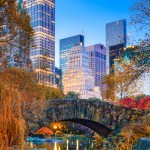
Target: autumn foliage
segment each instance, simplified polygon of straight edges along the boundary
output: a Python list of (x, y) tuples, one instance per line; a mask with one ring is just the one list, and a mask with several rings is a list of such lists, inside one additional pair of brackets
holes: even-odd
[(120, 99), (120, 104), (128, 108), (137, 108), (137, 104), (135, 99), (133, 98), (125, 98), (121, 100)]
[(55, 89), (55, 90), (48, 87), (41, 86), (37, 84), (35, 76), (33, 72), (28, 72), (22, 69), (16, 68), (5, 68), (2, 73), (1, 71), (0, 74), (0, 149), (3, 149), (5, 147), (10, 147), (16, 145), (20, 146), (20, 150), (24, 145), (24, 139), (29, 132), (28, 130), (28, 126), (30, 126), (30, 121), (35, 120), (40, 118), (38, 117), (42, 117), (41, 113), (44, 108), (45, 110), (46, 104), (46, 99), (57, 98), (59, 94), (61, 97), (59, 90)]
[(144, 98), (139, 101), (138, 105), (138, 109), (143, 110), (145, 110), (150, 109), (150, 96), (148, 96)]
[(121, 100), (120, 99), (120, 103), (123, 107), (124, 106), (128, 108), (136, 108), (140, 110), (148, 110), (150, 107), (150, 96), (146, 96), (148, 97), (141, 98), (139, 101), (135, 101), (137, 100), (133, 98), (125, 98)]
[[(25, 101), (27, 101), (31, 100), (31, 94), (34, 90), (34, 85), (30, 85), (35, 82), (33, 81), (32, 83), (32, 77), (30, 73), (26, 73), (26, 72), (19, 69), (11, 68), (13, 69), (6, 69), (2, 72), (0, 74), (0, 139), (1, 143), (0, 148), (2, 149), (5, 147), (15, 145), (23, 146), (24, 136), (25, 136), (26, 124), (23, 115), (24, 113), (22, 109), (22, 106)], [(31, 91), (31, 92), (28, 91), (32, 90)]]

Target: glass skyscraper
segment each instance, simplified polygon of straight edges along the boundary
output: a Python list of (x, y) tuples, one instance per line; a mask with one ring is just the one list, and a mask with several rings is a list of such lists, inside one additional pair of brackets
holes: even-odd
[(30, 50), (30, 58), (32, 62), (32, 66), (37, 75), (38, 82), (41, 84), (43, 84), (49, 86), (53, 86), (55, 83), (55, 0), (25, 0), (25, 7), (27, 11), (31, 18), (31, 26), (33, 27), (34, 31), (34, 45)]
[(70, 50), (73, 46), (82, 45), (84, 46), (84, 36), (82, 35), (75, 35), (77, 36), (73, 36), (66, 38), (60, 40), (60, 67), (62, 71), (62, 85), (63, 83), (63, 75), (64, 71), (68, 69), (68, 55), (70, 51)]
[(122, 52), (123, 52), (123, 48), (126, 47), (126, 20), (122, 19), (123, 20), (120, 20), (106, 24), (106, 59), (107, 73), (108, 75), (110, 71), (113, 70), (114, 59), (115, 59), (121, 56)]

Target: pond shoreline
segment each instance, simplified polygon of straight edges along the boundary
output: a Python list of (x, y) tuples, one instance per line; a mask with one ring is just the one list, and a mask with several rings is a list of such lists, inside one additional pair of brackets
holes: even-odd
[(91, 136), (91, 138), (87, 138), (82, 135), (66, 135), (62, 137), (40, 138), (41, 137), (29, 137), (27, 141), (28, 141), (29, 144), (32, 149), (37, 150), (43, 148), (47, 148), (47, 150), (69, 150), (73, 148), (80, 149), (84, 149), (93, 150), (91, 149), (95, 150), (91, 147), (94, 147), (94, 140)]

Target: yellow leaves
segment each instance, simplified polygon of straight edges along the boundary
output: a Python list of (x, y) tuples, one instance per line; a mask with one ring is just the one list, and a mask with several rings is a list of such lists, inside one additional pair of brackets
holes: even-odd
[[(130, 63), (121, 61), (114, 67), (115, 72), (110, 74), (111, 75), (106, 76), (104, 80), (104, 84), (106, 84), (106, 89), (105, 93), (107, 100), (108, 98), (112, 99), (112, 101), (119, 98), (120, 99), (124, 97), (122, 96), (132, 95), (136, 90), (135, 88), (137, 84), (137, 80), (136, 80), (130, 84), (130, 82), (135, 75), (136, 73), (134, 62), (131, 61)], [(113, 95), (114, 93), (114, 96), (110, 96)]]
[(111, 99), (113, 102), (115, 98), (115, 92), (114, 83), (115, 85), (114, 80), (114, 74), (111, 74), (106, 76), (105, 76), (103, 85), (104, 84), (106, 84), (106, 91), (104, 93), (104, 97), (107, 99)]
[(105, 139), (104, 139), (99, 135), (96, 133), (94, 133), (94, 137), (93, 137), (95, 140), (96, 148), (100, 148), (102, 143), (102, 142), (106, 142)]
[(137, 144), (138, 140), (142, 137), (150, 137), (150, 116), (146, 115), (148, 116), (146, 116), (142, 118), (140, 118), (142, 119), (137, 121), (139, 122), (129, 124), (128, 126), (123, 128), (121, 132), (121, 134), (125, 140), (124, 144), (128, 145), (128, 148), (132, 148), (133, 146), (133, 145)]

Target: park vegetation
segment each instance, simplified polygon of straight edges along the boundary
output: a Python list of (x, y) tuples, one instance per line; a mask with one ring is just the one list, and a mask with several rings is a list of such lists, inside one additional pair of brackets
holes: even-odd
[(102, 137), (96, 134), (95, 135), (96, 141), (96, 145), (95, 149), (98, 150), (100, 149), (105, 150), (110, 150), (108, 149), (117, 150), (130, 150), (137, 149), (137, 144), (140, 138), (142, 137), (149, 138), (150, 136), (150, 115), (147, 115), (141, 118), (141, 120), (135, 121), (134, 121), (127, 126), (123, 127), (120, 133), (113, 135), (113, 134), (106, 138), (102, 138)]
[[(145, 73), (147, 73), (150, 69), (150, 40), (150, 0), (136, 0), (133, 4), (133, 5), (130, 9), (132, 13), (131, 20), (130, 22), (133, 27), (135, 27), (136, 31), (140, 34), (144, 35), (143, 39), (138, 39), (138, 42), (133, 36), (132, 38), (133, 40), (132, 47), (126, 49), (125, 48), (121, 57), (115, 60), (115, 63), (113, 67), (114, 72), (106, 76), (104, 80), (104, 84), (106, 85), (106, 91), (104, 92), (104, 96), (106, 100), (113, 101), (111, 102), (117, 101), (125, 97), (130, 97), (134, 95), (138, 95), (140, 93), (139, 89), (139, 88), (142, 84), (141, 76)], [(125, 55), (129, 58), (125, 60), (124, 58)], [(136, 91), (139, 92), (139, 93), (136, 93)]]
[(0, 74), (0, 140), (1, 142), (0, 147), (1, 149), (5, 147), (16, 145), (18, 145), (22, 147), (24, 142), (24, 137), (29, 133), (28, 129), (28, 125), (30, 125), (30, 121), (33, 119), (38, 120), (41, 115), (42, 110), (46, 108), (46, 100), (50, 100), (56, 98), (62, 98), (63, 94), (59, 89), (49, 88), (51, 87), (45, 87), (41, 85), (37, 84), (35, 76), (32, 72), (30, 72), (17, 68), (5, 68)]
[[(46, 100), (49, 100), (57, 98), (62, 98), (64, 95), (59, 89), (55, 88), (46, 87), (37, 83), (36, 78), (34, 72), (28, 72), (32, 69), (27, 69), (28, 71), (13, 67), (9, 69), (8, 60), (8, 56), (10, 56), (11, 52), (15, 53), (19, 50), (21, 53), (21, 55), (18, 55), (18, 61), (25, 56), (29, 56), (29, 49), (34, 43), (33, 39), (34, 33), (32, 28), (30, 25), (30, 18), (27, 14), (26, 10), (23, 9), (21, 5), (14, 0), (1, 0), (0, 3), (0, 150), (7, 149), (15, 145), (19, 146), (19, 150), (20, 149), (25, 146), (24, 140), (30, 131), (28, 131), (28, 127), (30, 120), (35, 119), (35, 120), (39, 118), (41, 114), (42, 110), (46, 108)], [(28, 67), (31, 68), (31, 63), (27, 62)]]
[(136, 108), (140, 110), (150, 110), (150, 96), (145, 96), (147, 97), (142, 98), (139, 100), (138, 100), (133, 97), (129, 97), (122, 99), (119, 101), (122, 106), (129, 108)]
[[(0, 67), (0, 132), (0, 150), (7, 149), (15, 145), (19, 146), (19, 150), (20, 149), (25, 146), (24, 140), (30, 131), (28, 131), (28, 124), (33, 118), (38, 120), (41, 114), (42, 110), (46, 108), (46, 101), (53, 99), (60, 99), (65, 96), (60, 89), (52, 88), (37, 84), (36, 78), (34, 73), (30, 72), (17, 68), (11, 68), (7, 67), (6, 56), (10, 53), (10, 49), (14, 51), (19, 48), (22, 52), (28, 55), (29, 53), (29, 48), (32, 44), (34, 35), (33, 30), (30, 25), (30, 18), (27, 14), (25, 10), (18, 5), (15, 0), (0, 0)], [(141, 98), (139, 102), (134, 99), (129, 98), (127, 99), (123, 99), (124, 93), (129, 93), (125, 96), (132, 96), (131, 88), (131, 82), (135, 88), (136, 83), (136, 79), (145, 71), (149, 70), (149, 61), (144, 61), (140, 67), (136, 71), (134, 68), (135, 62), (131, 64), (122, 64), (123, 70), (117, 70), (120, 71), (117, 76), (111, 75), (106, 77), (105, 84), (107, 85), (106, 96), (107, 99), (116, 100), (115, 93), (117, 89), (119, 94), (119, 99), (122, 99), (120, 103), (125, 106), (131, 108), (138, 108), (142, 110), (149, 109), (149, 97)], [(150, 136), (150, 121), (149, 116), (145, 116), (140, 122), (135, 122), (130, 124), (126, 127), (122, 129), (121, 136), (123, 136), (124, 142), (119, 142), (118, 146), (125, 150), (134, 146), (140, 137), (146, 137)], [(138, 0), (140, 1), (134, 4), (133, 10), (136, 10), (139, 14), (134, 16), (133, 21), (136, 24), (142, 24), (149, 32), (149, 14), (150, 10), (148, 6), (150, 0)], [(79, 95), (71, 92), (64, 98), (73, 99), (78, 99)], [(137, 60), (140, 58), (149, 58), (149, 55), (142, 54), (136, 56)], [(148, 45), (148, 40), (145, 40), (141, 43), (140, 48), (144, 44)], [(146, 33), (146, 37), (150, 34)], [(101, 141), (101, 137), (97, 140)], [(131, 103), (132, 105), (128, 105)]]
[[(133, 14), (131, 17), (131, 25), (135, 27), (137, 32), (144, 34), (144, 38), (137, 41), (132, 37), (134, 44), (136, 43), (136, 46), (126, 49), (123, 52), (122, 57), (115, 61), (118, 63), (119, 69), (114, 65), (114, 72), (106, 76), (104, 80), (104, 84), (106, 84), (105, 98), (110, 101), (121, 105), (125, 107), (133, 109), (137, 109), (137, 114), (139, 110), (140, 110), (149, 112), (150, 108), (150, 95), (139, 94), (141, 89), (139, 88), (142, 84), (141, 76), (145, 73), (149, 72), (150, 68), (150, 30), (150, 0), (136, 0), (132, 6), (131, 10)], [(143, 117), (139, 120), (134, 120), (128, 125), (122, 128), (121, 132), (116, 135), (111, 135), (106, 139), (101, 138), (97, 135), (96, 141), (97, 143), (97, 149), (101, 149), (108, 150), (106, 149), (128, 150), (137, 149), (137, 143), (141, 137), (145, 137), (150, 138), (150, 115), (149, 113)], [(128, 57), (125, 62), (123, 58), (125, 55)]]
[(27, 53), (29, 49), (29, 47), (33, 40), (32, 41), (33, 35), (33, 30), (31, 26), (30, 25), (30, 18), (27, 14), (25, 10), (22, 7), (21, 9), (21, 5), (17, 4), (16, 1), (17, 0), (1, 0), (0, 3), (0, 38), (0, 48), (1, 56), (8, 52), (8, 50), (11, 46), (11, 49), (15, 51), (18, 48)]

